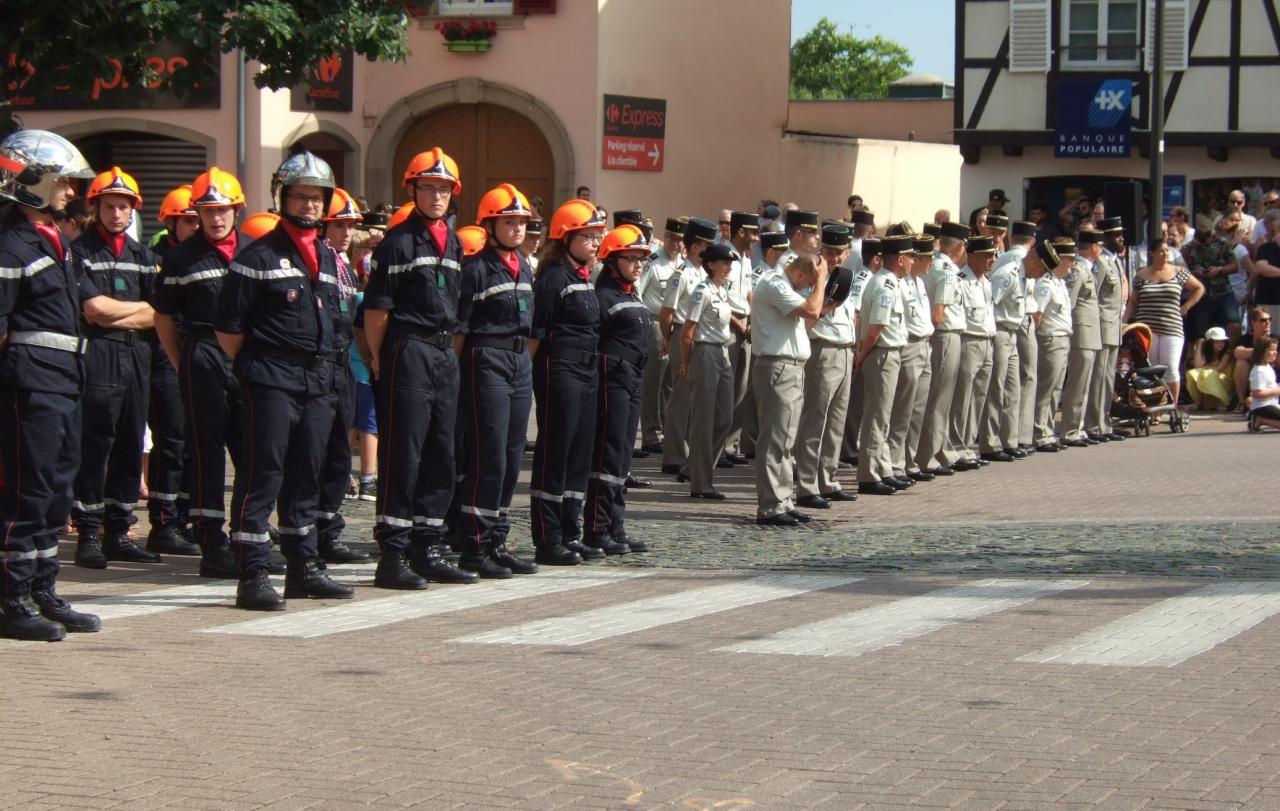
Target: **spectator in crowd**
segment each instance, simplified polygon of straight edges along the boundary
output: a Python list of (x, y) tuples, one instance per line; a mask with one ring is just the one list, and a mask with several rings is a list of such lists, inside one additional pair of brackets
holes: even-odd
[(1037, 229), (1035, 236), (1036, 243), (1049, 242), (1054, 238), (1061, 235), (1057, 226), (1050, 217), (1048, 209), (1045, 203), (1041, 201), (1035, 201), (1028, 209), (1028, 221), (1034, 224)]
[(1234, 244), (1243, 241), (1247, 243), (1251, 238), (1256, 222), (1256, 218), (1245, 211), (1247, 200), (1245, 193), (1238, 189), (1230, 192), (1227, 198), (1227, 208), (1223, 215), (1215, 222), (1215, 226), (1225, 221), (1229, 221), (1232, 227), (1231, 233), (1226, 235)]
[(1166, 225), (1167, 241), (1171, 247), (1180, 249), (1193, 239), (1194, 231), (1191, 225), (1189, 210), (1182, 206), (1176, 206), (1171, 208)]
[(88, 227), (92, 220), (85, 202), (82, 198), (74, 198), (66, 206), (54, 219), (57, 228), (65, 237), (64, 242), (69, 244), (79, 238)]
[(986, 220), (989, 210), (985, 207), (980, 207), (971, 212), (970, 218), (968, 224), (973, 234), (982, 234), (986, 224)]
[(1224, 326), (1233, 338), (1240, 334), (1238, 305), (1232, 290), (1229, 275), (1238, 271), (1238, 263), (1233, 255), (1231, 243), (1213, 230), (1206, 218), (1198, 221), (1194, 240), (1186, 246), (1182, 253), (1191, 275), (1205, 287), (1205, 294), (1193, 312), (1192, 338), (1199, 338), (1210, 326)]
[(1082, 195), (1074, 201), (1067, 204), (1058, 212), (1059, 227), (1066, 235), (1074, 235), (1085, 222), (1090, 219), (1094, 206), (1094, 200), (1086, 195)]
[(1253, 350), (1251, 358), (1252, 366), (1249, 377), (1250, 392), (1252, 397), (1247, 428), (1252, 432), (1260, 431), (1263, 426), (1280, 429), (1280, 389), (1278, 385), (1274, 366), (1277, 360), (1277, 338), (1269, 337), (1257, 343)]
[(1195, 343), (1191, 366), (1187, 373), (1187, 391), (1199, 410), (1209, 411), (1229, 408), (1233, 397), (1233, 384), (1232, 375), (1235, 358), (1225, 329), (1216, 326), (1210, 328), (1202, 338)]
[(945, 209), (939, 209), (935, 214), (933, 220), (934, 224), (939, 226), (945, 222), (950, 221), (950, 212)]
[(580, 185), (576, 190), (575, 197), (582, 200), (591, 201), (591, 189), (585, 185)]
[(854, 194), (847, 199), (847, 205), (851, 221), (853, 212), (859, 210), (866, 208), (863, 198), (860, 195)]
[(1262, 307), (1256, 306), (1249, 311), (1249, 330), (1233, 342), (1232, 349), (1234, 363), (1233, 372), (1233, 382), (1237, 400), (1236, 413), (1243, 414), (1247, 413), (1249, 396), (1248, 384), (1252, 361), (1252, 353), (1255, 346), (1269, 335), (1273, 321), (1270, 313)]
[(1254, 252), (1267, 238), (1267, 232), (1266, 215), (1274, 211), (1280, 211), (1280, 191), (1272, 189), (1262, 196), (1260, 203), (1260, 210), (1257, 215), (1257, 220), (1250, 238), (1250, 247)]
[(720, 210), (717, 222), (719, 232), (716, 239), (717, 244), (722, 244), (729, 245), (731, 235), (731, 221), (732, 211), (727, 209)]
[(974, 209), (971, 213), (969, 219), (969, 224), (971, 229), (975, 235), (980, 233), (975, 223), (978, 214), (981, 210), (984, 214), (989, 213), (1005, 214), (1004, 207), (1009, 201), (1003, 189), (996, 188), (990, 190), (987, 203)]
[(1164, 378), (1170, 388), (1174, 403), (1178, 402), (1180, 387), (1180, 366), (1184, 344), (1183, 318), (1204, 294), (1204, 286), (1188, 271), (1168, 263), (1168, 245), (1162, 240), (1154, 240), (1148, 246), (1150, 265), (1142, 268), (1136, 274), (1126, 312), (1126, 322), (1141, 322), (1147, 324), (1153, 335), (1148, 359), (1152, 365), (1164, 365), (1169, 369)]
[(1280, 322), (1280, 207), (1273, 207), (1264, 218), (1267, 226), (1266, 239), (1257, 248), (1254, 257), (1254, 276), (1252, 280), (1254, 304), (1264, 309), (1272, 317), (1271, 334), (1276, 334), (1277, 326)]

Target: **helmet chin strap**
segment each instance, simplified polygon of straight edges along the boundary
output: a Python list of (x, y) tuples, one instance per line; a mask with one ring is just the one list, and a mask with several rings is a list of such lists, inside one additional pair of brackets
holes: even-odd
[(311, 219), (289, 214), (285, 211), (284, 201), (287, 196), (289, 186), (285, 185), (280, 187), (280, 215), (282, 219), (298, 228), (320, 230), (324, 225), (323, 218), (327, 212), (328, 206), (327, 202), (322, 208), (321, 219)]

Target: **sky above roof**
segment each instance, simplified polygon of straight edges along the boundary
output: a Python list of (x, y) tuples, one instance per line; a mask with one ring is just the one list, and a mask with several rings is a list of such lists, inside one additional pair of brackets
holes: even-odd
[(890, 5), (872, 0), (792, 0), (792, 42), (804, 35), (824, 16), (833, 20), (841, 32), (850, 33), (860, 38), (869, 38), (877, 34), (896, 41), (906, 47), (913, 59), (912, 71), (938, 74), (948, 81), (954, 81), (954, 23), (955, 9), (952, 0), (895, 0)]

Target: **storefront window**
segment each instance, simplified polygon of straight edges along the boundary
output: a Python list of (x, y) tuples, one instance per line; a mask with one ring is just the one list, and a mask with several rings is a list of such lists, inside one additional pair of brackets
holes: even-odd
[(513, 0), (438, 0), (438, 13), (445, 16), (454, 15), (462, 16), (481, 15), (489, 16), (513, 14)]
[(1137, 0), (1069, 0), (1062, 11), (1065, 17), (1063, 29), (1066, 33), (1066, 61), (1072, 68), (1097, 68), (1136, 67), (1138, 62), (1139, 26), (1139, 9)]

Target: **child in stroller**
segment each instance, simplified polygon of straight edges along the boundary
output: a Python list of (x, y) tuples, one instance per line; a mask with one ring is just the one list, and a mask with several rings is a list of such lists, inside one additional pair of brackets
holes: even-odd
[(1172, 392), (1164, 377), (1168, 370), (1167, 366), (1149, 366), (1148, 353), (1151, 341), (1151, 330), (1146, 324), (1134, 323), (1125, 327), (1117, 356), (1115, 397), (1112, 404), (1111, 415), (1114, 426), (1130, 428), (1135, 436), (1150, 435), (1151, 425), (1165, 418), (1174, 434), (1189, 430), (1190, 417), (1177, 409)]

